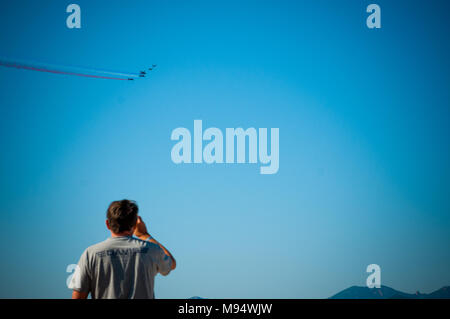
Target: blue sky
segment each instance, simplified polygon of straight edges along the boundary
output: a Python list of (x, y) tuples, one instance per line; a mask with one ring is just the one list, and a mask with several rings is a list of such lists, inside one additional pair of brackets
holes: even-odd
[[(0, 16), (0, 56), (55, 64), (137, 71), (156, 62), (158, 68), (142, 81), (115, 81), (91, 79), (4, 68), (0, 68), (0, 172), (1, 228), (0, 297), (67, 298), (71, 292), (65, 287), (67, 265), (77, 262), (83, 249), (109, 236), (104, 224), (106, 208), (112, 200), (126, 198), (135, 199), (152, 235), (166, 245), (177, 259), (178, 267), (170, 276), (156, 278), (157, 298), (185, 298), (197, 295), (210, 298), (326, 298), (352, 285), (365, 285), (367, 264), (380, 264), (383, 284), (407, 292), (430, 292), (450, 283), (450, 217), (449, 86), (450, 82), (448, 1), (377, 1), (382, 11), (382, 29), (370, 31), (365, 25), (367, 1), (133, 1), (76, 1), (82, 10), (82, 29), (69, 29), (65, 26), (67, 1), (16, 1), (2, 4)], [(180, 126), (193, 130), (193, 120), (202, 119), (204, 127), (280, 128), (280, 169), (275, 175), (259, 175), (259, 164), (175, 165), (170, 158), (172, 130)]]

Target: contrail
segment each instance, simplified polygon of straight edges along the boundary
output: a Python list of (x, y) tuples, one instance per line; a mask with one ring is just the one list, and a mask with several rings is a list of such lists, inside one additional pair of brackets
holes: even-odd
[[(52, 65), (44, 63), (34, 63), (18, 61), (13, 61), (1, 58), (0, 59), (0, 66), (21, 69), (58, 74), (86, 77), (125, 81), (134, 79), (135, 78), (143, 77), (142, 74), (134, 73), (130, 73), (109, 71), (97, 69), (92, 69), (77, 67), (73, 67)], [(67, 72), (63, 69), (71, 69), (75, 72), (69, 70)], [(96, 73), (98, 74), (91, 74)]]
[(61, 71), (55, 70), (46, 69), (42, 68), (38, 68), (30, 66), (21, 65), (15, 64), (5, 63), (2, 61), (0, 61), (0, 65), (2, 66), (14, 68), (31, 70), (35, 71), (52, 73), (59, 74), (71, 75), (78, 76), (96, 78), (108, 79), (117, 80), (123, 80), (125, 81), (129, 79), (123, 78), (110, 77), (94, 75), (78, 73)]

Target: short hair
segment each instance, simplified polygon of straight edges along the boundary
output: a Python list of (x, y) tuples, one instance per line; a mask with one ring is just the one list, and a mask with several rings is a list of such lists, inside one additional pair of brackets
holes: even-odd
[(115, 233), (121, 233), (126, 231), (130, 231), (135, 225), (137, 221), (138, 211), (138, 207), (135, 201), (125, 199), (118, 201), (113, 201), (109, 206), (107, 212), (107, 218), (109, 225), (110, 229)]

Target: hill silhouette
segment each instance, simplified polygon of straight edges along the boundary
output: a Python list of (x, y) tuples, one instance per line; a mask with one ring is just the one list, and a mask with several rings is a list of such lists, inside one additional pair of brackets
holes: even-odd
[[(379, 288), (370, 288), (362, 286), (353, 286), (346, 289), (328, 298), (329, 299), (450, 299), (450, 286), (445, 286), (429, 294), (423, 294), (418, 291), (414, 294), (407, 293), (396, 290), (387, 286), (382, 286)], [(202, 297), (194, 296), (187, 299), (208, 299)]]
[(372, 288), (357, 286), (353, 286), (346, 289), (330, 297), (329, 299), (450, 299), (450, 286), (446, 286), (429, 294), (423, 294), (418, 291), (414, 294), (411, 294), (395, 290), (395, 289), (383, 285), (379, 288)]

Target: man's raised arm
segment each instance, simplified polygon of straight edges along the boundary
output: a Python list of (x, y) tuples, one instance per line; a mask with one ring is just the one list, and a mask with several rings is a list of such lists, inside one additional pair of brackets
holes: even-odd
[(138, 218), (134, 232), (135, 236), (142, 240), (147, 240), (161, 247), (165, 254), (170, 257), (172, 261), (171, 266), (171, 270), (174, 270), (176, 267), (176, 261), (170, 252), (160, 243), (151, 236), (148, 232), (145, 224), (139, 215)]

